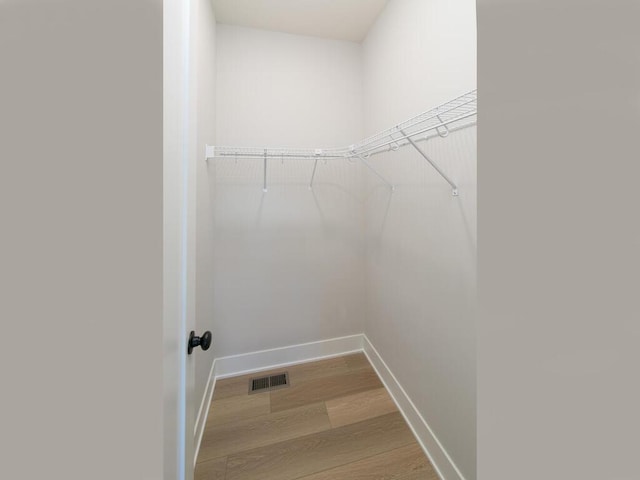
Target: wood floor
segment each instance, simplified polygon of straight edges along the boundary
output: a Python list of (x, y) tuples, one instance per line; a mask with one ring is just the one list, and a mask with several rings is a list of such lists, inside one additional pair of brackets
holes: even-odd
[[(202, 440), (196, 467), (195, 480), (439, 480), (437, 475), (363, 353), (293, 366), (259, 374), (236, 377), (217, 381)], [(249, 378), (289, 371), (290, 387), (263, 393), (248, 394)]]

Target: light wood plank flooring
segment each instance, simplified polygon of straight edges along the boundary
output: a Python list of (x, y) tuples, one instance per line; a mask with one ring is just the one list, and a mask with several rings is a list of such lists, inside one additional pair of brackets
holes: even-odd
[[(363, 353), (321, 361), (302, 364), (266, 372), (220, 380), (216, 383), (196, 466), (195, 480), (438, 480), (438, 476)], [(248, 394), (249, 378), (289, 371), (290, 387), (263, 393)]]

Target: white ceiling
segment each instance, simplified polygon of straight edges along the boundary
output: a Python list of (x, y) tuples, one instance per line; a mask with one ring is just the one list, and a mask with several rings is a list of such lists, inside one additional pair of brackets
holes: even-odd
[(389, 0), (213, 0), (216, 18), (219, 23), (257, 28), (296, 34), (351, 41), (361, 42)]

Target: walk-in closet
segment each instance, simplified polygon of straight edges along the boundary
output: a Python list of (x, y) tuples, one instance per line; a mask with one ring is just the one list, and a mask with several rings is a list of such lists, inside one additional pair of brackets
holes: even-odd
[(193, 274), (195, 348), (185, 367), (193, 370), (192, 388), (187, 394), (187, 431), (192, 433), (196, 480), (278, 479), (379, 479), (474, 480), (476, 476), (476, 378), (475, 355), (476, 267), (476, 142), (478, 95), (476, 88), (476, 14), (473, 0), (193, 0), (189, 36), (189, 150), (193, 158), (195, 270)]

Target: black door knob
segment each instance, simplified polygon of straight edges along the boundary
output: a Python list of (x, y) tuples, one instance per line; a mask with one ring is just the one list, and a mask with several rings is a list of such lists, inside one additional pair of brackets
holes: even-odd
[(195, 347), (200, 346), (204, 351), (208, 350), (211, 344), (212, 336), (211, 331), (206, 331), (201, 337), (195, 336), (195, 331), (191, 331), (190, 334), (188, 344), (188, 354), (190, 355)]

